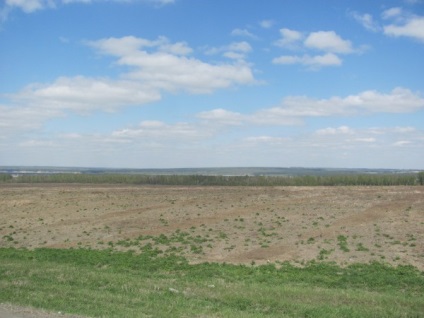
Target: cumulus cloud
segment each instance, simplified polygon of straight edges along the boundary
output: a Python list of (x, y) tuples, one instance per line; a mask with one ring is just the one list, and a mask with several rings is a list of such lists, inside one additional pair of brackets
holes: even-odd
[[(173, 43), (163, 36), (155, 40), (150, 40), (131, 37), (101, 39), (86, 43), (102, 54), (115, 57), (117, 65), (125, 66), (125, 71), (117, 78), (97, 78), (81, 76), (71, 77), (61, 77), (50, 83), (34, 83), (27, 86), (15, 93), (4, 96), (11, 102), (7, 105), (0, 105), (0, 128), (5, 132), (10, 133), (15, 130), (25, 131), (41, 127), (48, 119), (65, 116), (70, 112), (85, 115), (97, 111), (115, 112), (124, 107), (133, 106), (140, 106), (160, 100), (163, 91), (181, 91), (198, 94), (210, 93), (216, 90), (238, 85), (251, 84), (255, 82), (250, 66), (246, 62), (238, 60), (231, 63), (219, 63), (213, 64), (191, 57), (193, 50), (184, 42)], [(252, 48), (245, 42), (237, 42), (228, 46), (235, 52), (244, 54)]]
[[(207, 63), (193, 57), (188, 57), (184, 55), (192, 51), (184, 44), (178, 44), (179, 52), (175, 51), (175, 44), (173, 52), (162, 49), (169, 47), (169, 44), (164, 45), (165, 40), (162, 37), (154, 41), (132, 37), (125, 37), (121, 38), (109, 38), (90, 42), (89, 44), (103, 54), (118, 57), (117, 64), (131, 67), (131, 71), (123, 75), (129, 79), (145, 83), (154, 88), (175, 91), (181, 90), (193, 93), (209, 93), (217, 89), (238, 85), (250, 84), (255, 82), (252, 72), (249, 65), (243, 61), (239, 61), (229, 64), (213, 64)], [(251, 48), (247, 43), (238, 44), (233, 46), (238, 50), (233, 52), (245, 53)]]
[[(245, 124), (268, 125), (295, 125), (303, 123), (304, 119), (309, 117), (350, 116), (358, 116), (373, 113), (411, 113), (424, 109), (424, 98), (408, 89), (402, 88), (396, 88), (388, 93), (383, 93), (373, 90), (365, 91), (355, 95), (351, 95), (344, 97), (335, 96), (327, 99), (316, 99), (305, 96), (289, 96), (284, 98), (278, 106), (263, 109), (251, 114), (244, 114), (236, 113), (223, 109), (218, 109), (198, 114), (199, 118), (222, 124), (237, 125)], [(342, 126), (336, 129), (326, 129), (318, 131), (317, 134), (323, 135), (338, 134), (338, 133), (345, 134), (352, 132), (346, 127)]]
[[(275, 45), (284, 49), (295, 50), (309, 51), (309, 54), (297, 55), (282, 55), (273, 59), (272, 62), (275, 64), (287, 65), (294, 64), (299, 64), (305, 66), (309, 69), (314, 70), (318, 70), (323, 67), (334, 66), (340, 66), (343, 62), (339, 55), (342, 54), (350, 54), (361, 51), (354, 48), (351, 41), (344, 39), (335, 32), (333, 31), (322, 31), (312, 32), (306, 35), (299, 31), (286, 28), (282, 28), (280, 31), (280, 39), (274, 42)], [(314, 51), (322, 51), (323, 54), (314, 55)]]
[(313, 32), (309, 34), (309, 35), (305, 40), (304, 45), (309, 48), (316, 49), (327, 52), (336, 53), (342, 53), (344, 54), (353, 52), (352, 43), (349, 41), (343, 39), (333, 31), (319, 31), (317, 32)]
[(352, 13), (353, 18), (368, 30), (375, 32), (383, 32), (385, 35), (393, 37), (408, 37), (424, 43), (424, 16), (415, 15), (407, 11), (400, 7), (393, 7), (383, 11), (381, 14), (382, 21), (378, 22), (374, 20), (372, 16), (368, 13), (362, 14), (355, 12)]
[(424, 109), (424, 99), (418, 94), (413, 92), (408, 89), (397, 87), (387, 94), (372, 90), (362, 92), (356, 95), (350, 95), (346, 97), (341, 97), (337, 96), (326, 99), (315, 99), (303, 96), (285, 97), (280, 106), (266, 110), (271, 112), (279, 116), (303, 116), (314, 117), (338, 115), (339, 116), (347, 116), (371, 113), (409, 113)]
[(80, 76), (71, 78), (64, 77), (58, 78), (55, 82), (48, 84), (33, 84), (28, 86), (21, 91), (11, 96), (15, 103), (28, 105), (40, 109), (47, 109), (59, 111), (73, 111), (79, 113), (87, 113), (95, 110), (114, 111), (125, 105), (139, 105), (149, 103), (161, 99), (158, 91), (139, 83), (131, 81), (90, 78)]
[(234, 42), (228, 45), (223, 46), (219, 47), (206, 47), (205, 50), (205, 54), (210, 55), (221, 54), (225, 57), (235, 60), (238, 60), (243, 61), (246, 59), (247, 55), (252, 49), (251, 45), (247, 42), (246, 41), (243, 41), (239, 42)]
[(395, 23), (384, 26), (384, 34), (395, 37), (407, 37), (415, 39), (419, 41), (424, 42), (424, 16), (413, 16), (408, 18), (404, 22), (400, 23)]
[(299, 44), (303, 37), (303, 36), (302, 32), (297, 31), (286, 28), (283, 28), (279, 30), (281, 37), (281, 38), (274, 42), (275, 45), (284, 48), (295, 49), (299, 48)]
[(310, 55), (297, 56), (289, 55), (285, 56), (281, 56), (277, 58), (274, 58), (272, 62), (275, 64), (301, 64), (309, 67), (312, 69), (318, 69), (324, 66), (338, 66), (342, 64), (342, 60), (336, 55), (332, 53), (328, 53), (323, 55), (309, 56)]

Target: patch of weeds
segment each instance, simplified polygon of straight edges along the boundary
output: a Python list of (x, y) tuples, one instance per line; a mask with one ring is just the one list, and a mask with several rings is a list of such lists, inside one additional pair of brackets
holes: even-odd
[(334, 250), (321, 249), (319, 253), (317, 258), (319, 259), (317, 260), (323, 260), (328, 258), (328, 257)]
[(307, 244), (314, 244), (315, 243), (315, 239), (312, 237), (311, 237), (307, 240)]
[(14, 238), (10, 235), (4, 235), (3, 238), (5, 240), (9, 242), (15, 241), (14, 240)]
[(362, 243), (358, 243), (356, 247), (356, 251), (360, 251), (367, 252), (370, 250), (364, 246), (363, 245)]
[(196, 254), (200, 254), (204, 251), (203, 250), (202, 246), (198, 245), (196, 245), (192, 244), (190, 247), (191, 252), (195, 253)]
[(416, 241), (416, 239), (413, 234), (407, 234), (406, 236), (408, 237), (408, 241)]
[(338, 239), (338, 245), (341, 250), (345, 252), (349, 252), (351, 250), (348, 248), (347, 241), (347, 237), (343, 235), (340, 235), (336, 238)]
[(388, 234), (383, 234), (383, 236), (389, 239), (394, 239), (394, 237), (393, 237)]
[(226, 239), (228, 237), (226, 233), (221, 231), (220, 230), (218, 237), (221, 239)]
[(167, 220), (166, 220), (162, 217), (158, 220), (163, 224), (161, 225), (168, 226), (169, 224)]

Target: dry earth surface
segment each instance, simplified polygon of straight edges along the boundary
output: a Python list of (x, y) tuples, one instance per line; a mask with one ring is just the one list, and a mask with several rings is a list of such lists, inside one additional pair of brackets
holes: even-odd
[(83, 318), (82, 316), (72, 315), (65, 314), (60, 312), (50, 312), (40, 309), (30, 307), (26, 307), (9, 304), (4, 304), (0, 303), (0, 317), (3, 318)]
[(40, 247), (64, 248), (77, 247), (139, 251), (148, 244), (167, 253), (174, 253), (185, 256), (192, 263), (208, 261), (215, 262), (258, 264), (289, 261), (298, 265), (311, 260), (334, 261), (343, 266), (355, 262), (383, 261), (394, 265), (410, 264), (424, 271), (424, 186), (359, 187), (201, 187), (102, 185), (49, 185), (2, 184), (0, 188), (0, 246), (35, 248)]

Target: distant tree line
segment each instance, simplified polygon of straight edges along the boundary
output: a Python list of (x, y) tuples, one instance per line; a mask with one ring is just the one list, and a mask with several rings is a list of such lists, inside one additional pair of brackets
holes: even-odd
[(151, 175), (129, 174), (40, 174), (12, 176), (8, 174), (0, 174), (0, 183), (71, 183), (94, 184), (123, 184), (146, 185), (176, 185), (199, 186), (362, 186), (420, 185), (424, 185), (424, 172), (410, 174), (361, 174), (314, 176), (226, 176), (217, 175), (215, 176), (209, 175)]

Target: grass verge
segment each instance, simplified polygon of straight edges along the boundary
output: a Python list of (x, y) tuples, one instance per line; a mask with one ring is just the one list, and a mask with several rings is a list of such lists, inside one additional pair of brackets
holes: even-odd
[(176, 256), (160, 256), (153, 250), (147, 250), (139, 255), (102, 250), (72, 249), (68, 250), (54, 249), (38, 249), (31, 251), (22, 249), (0, 248), (0, 301), (93, 317), (326, 317), (419, 317), (424, 311), (424, 273), (410, 266), (391, 267), (380, 263), (356, 264), (343, 269), (333, 264), (312, 262), (302, 269), (285, 263), (280, 265), (249, 266), (211, 263), (189, 265), (184, 258)]

